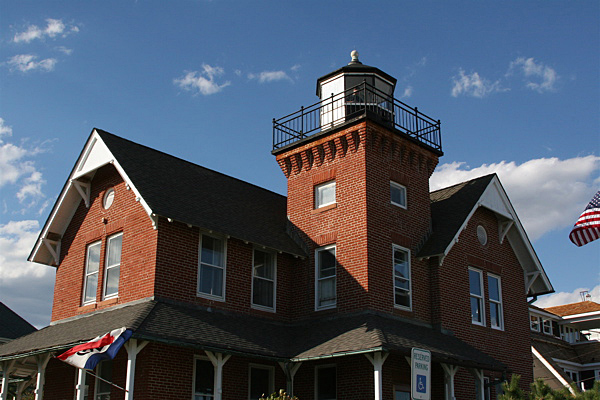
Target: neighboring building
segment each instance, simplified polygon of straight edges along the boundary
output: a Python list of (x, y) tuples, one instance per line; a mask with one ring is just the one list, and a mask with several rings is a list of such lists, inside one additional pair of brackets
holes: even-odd
[(36, 331), (36, 328), (0, 301), (0, 343), (6, 343), (19, 337)]
[[(46, 399), (194, 399), (253, 399), (282, 387), (302, 399), (410, 399), (411, 372), (408, 360), (412, 347), (431, 351), (430, 391), (433, 399), (485, 399), (496, 394), (497, 384), (514, 372), (522, 376), (523, 388), (533, 381), (527, 297), (553, 292), (550, 283), (496, 175), (489, 175), (430, 193), (428, 181), (442, 154), (439, 122), (392, 98), (396, 80), (378, 69), (361, 64), (356, 57), (350, 64), (317, 80), (317, 92), (323, 101), (274, 122), (273, 154), (288, 180), (288, 198), (94, 128), (30, 254), (30, 260), (57, 268), (51, 326), (0, 347), (2, 368), (14, 375), (36, 376)], [(101, 363), (95, 372), (130, 390), (127, 395), (74, 369), (50, 356), (119, 326), (133, 329), (133, 336), (113, 361)]]
[(600, 379), (600, 304), (589, 300), (581, 302), (542, 309), (534, 306), (530, 306), (530, 325), (532, 333), (532, 351), (534, 355), (534, 378), (541, 378), (555, 389), (571, 385), (574, 381), (580, 389), (588, 389), (593, 387), (595, 381)]

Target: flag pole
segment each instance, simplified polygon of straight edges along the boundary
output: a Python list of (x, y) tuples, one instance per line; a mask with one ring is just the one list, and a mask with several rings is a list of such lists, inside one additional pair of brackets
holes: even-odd
[(117, 388), (126, 392), (128, 392), (128, 390), (117, 385), (93, 373), (89, 370), (85, 369), (83, 369), (85, 372), (106, 383)]

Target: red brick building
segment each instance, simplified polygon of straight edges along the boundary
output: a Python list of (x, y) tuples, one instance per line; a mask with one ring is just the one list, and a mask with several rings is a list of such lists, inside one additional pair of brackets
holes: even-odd
[[(4, 375), (36, 384), (38, 398), (53, 399), (250, 399), (283, 388), (302, 399), (408, 399), (411, 391), (411, 349), (426, 349), (431, 357), (430, 376), (426, 384), (432, 399), (483, 399), (496, 394), (499, 382), (517, 372), (526, 387), (533, 378), (527, 297), (552, 292), (551, 285), (496, 175), (490, 175), (430, 193), (429, 180), (442, 154), (439, 122), (392, 98), (396, 80), (379, 69), (361, 64), (355, 54), (351, 63), (317, 80), (320, 102), (274, 122), (273, 155), (289, 183), (286, 197), (94, 128), (61, 193), (30, 256), (30, 260), (57, 268), (52, 323), (42, 330), (0, 346), (0, 361)], [(51, 357), (70, 347), (121, 326), (134, 330), (133, 336), (114, 360), (101, 363), (94, 373), (129, 391), (117, 389)]]

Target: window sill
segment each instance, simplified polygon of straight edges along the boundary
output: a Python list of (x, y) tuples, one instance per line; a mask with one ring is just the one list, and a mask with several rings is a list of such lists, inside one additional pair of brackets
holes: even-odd
[(333, 203), (325, 206), (320, 207), (316, 209), (311, 210), (312, 215), (313, 214), (316, 214), (327, 211), (331, 209), (337, 208), (337, 203)]
[(197, 292), (196, 296), (199, 298), (200, 298), (213, 301), (225, 302), (225, 299), (226, 298), (217, 296), (205, 294), (206, 293)]
[(119, 299), (118, 297), (114, 297), (112, 298), (106, 299), (102, 301), (99, 303), (98, 304), (99, 307), (102, 307), (110, 305), (119, 303)]
[(84, 313), (96, 310), (97, 306), (97, 303), (93, 303), (91, 304), (83, 305), (79, 307), (77, 311), (80, 313)]

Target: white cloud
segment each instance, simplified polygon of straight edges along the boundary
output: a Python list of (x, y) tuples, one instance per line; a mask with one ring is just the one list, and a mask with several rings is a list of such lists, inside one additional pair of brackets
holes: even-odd
[(488, 174), (497, 173), (530, 239), (535, 240), (550, 231), (567, 227), (572, 225), (590, 199), (597, 190), (600, 157), (591, 155), (584, 157), (578, 157), (562, 160), (555, 158), (534, 159), (519, 165), (514, 162), (503, 161), (499, 163), (485, 164), (471, 169), (463, 163), (455, 162), (438, 166), (430, 181), (431, 189), (434, 190)]
[(0, 188), (7, 185), (17, 185), (18, 189), (16, 195), (20, 203), (26, 205), (26, 209), (37, 205), (39, 201), (45, 197), (42, 191), (42, 186), (45, 182), (43, 178), (42, 173), (38, 171), (33, 161), (26, 159), (46, 151), (43, 147), (39, 146), (32, 149), (4, 141), (3, 136), (8, 137), (12, 135), (12, 127), (6, 125), (4, 120), (0, 117)]
[(57, 62), (57, 60), (53, 58), (49, 58), (37, 61), (37, 56), (30, 54), (22, 54), (20, 55), (16, 55), (10, 58), (7, 63), (9, 67), (12, 71), (17, 70), (21, 72), (27, 72), (36, 70), (51, 71), (53, 70)]
[(405, 98), (407, 98), (411, 96), (413, 92), (413, 87), (409, 85), (404, 89), (402, 97)]
[(67, 48), (64, 46), (60, 46), (55, 49), (62, 53), (66, 55), (71, 55), (73, 51), (72, 49)]
[(55, 271), (52, 267), (28, 262), (27, 258), (39, 234), (39, 223), (35, 220), (24, 220), (20, 221), (11, 221), (0, 226), (0, 299), (12, 309), (38, 328), (47, 325), (50, 319), (52, 293)]
[(541, 297), (533, 304), (536, 306), (542, 308), (546, 308), (560, 305), (576, 303), (582, 301), (581, 292), (588, 291), (591, 296), (591, 300), (600, 304), (600, 284), (592, 288), (588, 287), (577, 288), (571, 292), (559, 292), (549, 295)]
[(36, 25), (30, 25), (23, 31), (15, 34), (13, 38), (13, 42), (18, 43), (22, 42), (27, 43), (37, 39), (44, 39), (45, 37), (54, 38), (58, 36), (64, 37), (71, 33), (75, 33), (79, 32), (79, 28), (74, 25), (67, 26), (61, 19), (46, 19), (47, 26), (41, 28)]
[(500, 81), (491, 82), (491, 81), (481, 77), (477, 72), (474, 72), (469, 75), (465, 74), (464, 70), (460, 68), (458, 76), (453, 76), (453, 87), (451, 93), (453, 97), (457, 97), (460, 95), (468, 95), (473, 97), (482, 98), (492, 93), (508, 91), (509, 89), (500, 87)]
[(284, 71), (264, 71), (257, 74), (249, 74), (248, 77), (250, 79), (256, 79), (260, 83), (267, 83), (279, 81), (286, 80), (293, 82), (293, 79)]
[[(526, 86), (531, 89), (541, 93), (555, 90), (555, 84), (559, 78), (558, 75), (554, 69), (542, 63), (538, 63), (532, 58), (519, 57), (510, 63), (509, 70), (507, 74), (508, 76), (512, 74), (515, 69), (521, 72), (529, 80), (526, 80)], [(532, 78), (536, 78), (537, 82), (530, 80)]]
[(174, 84), (187, 91), (198, 92), (204, 95), (209, 95), (217, 93), (221, 91), (231, 83), (228, 80), (221, 85), (214, 80), (224, 74), (223, 68), (219, 67), (213, 67), (207, 64), (202, 64), (202, 71), (194, 71), (188, 72), (183, 76), (173, 80)]

